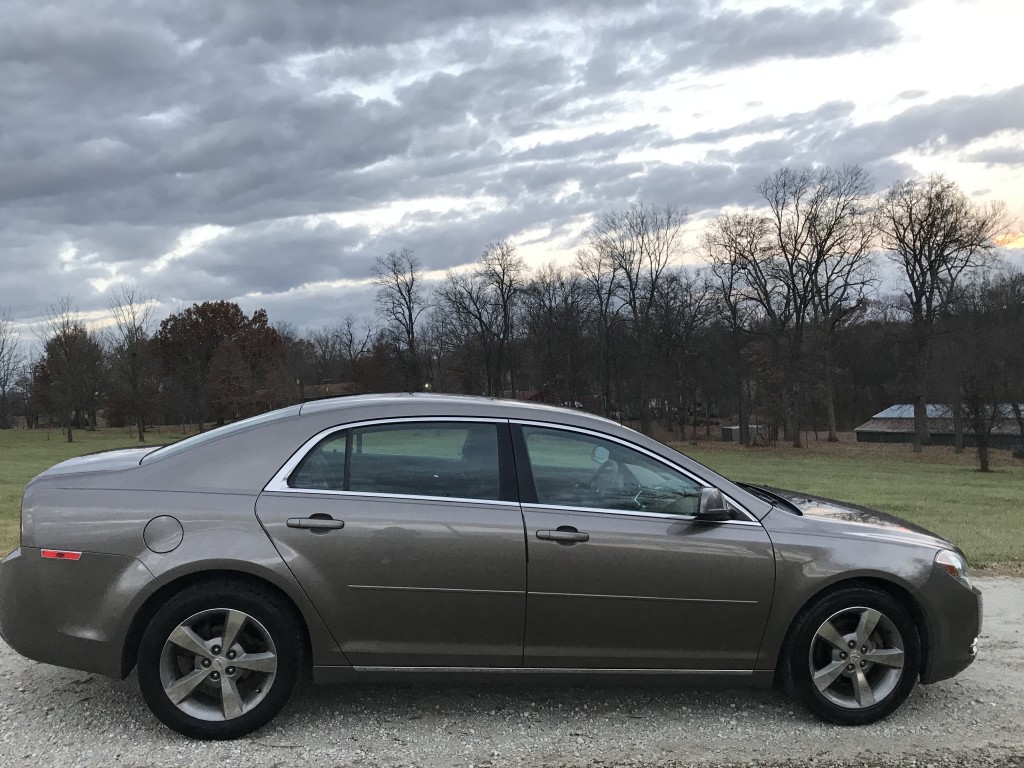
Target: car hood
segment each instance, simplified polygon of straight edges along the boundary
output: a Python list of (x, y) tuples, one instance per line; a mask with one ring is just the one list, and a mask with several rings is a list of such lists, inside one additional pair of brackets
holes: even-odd
[(852, 535), (882, 536), (888, 539), (895, 539), (942, 548), (955, 548), (944, 538), (922, 527), (893, 515), (847, 502), (839, 501), (800, 492), (764, 486), (753, 486), (767, 493), (781, 498), (798, 509), (809, 526), (822, 527), (822, 532), (836, 533), (841, 532)]
[(142, 457), (155, 450), (155, 446), (122, 449), (99, 452), (69, 459), (59, 463), (39, 474), (35, 479), (52, 478), (64, 475), (76, 475), (129, 469), (138, 466)]

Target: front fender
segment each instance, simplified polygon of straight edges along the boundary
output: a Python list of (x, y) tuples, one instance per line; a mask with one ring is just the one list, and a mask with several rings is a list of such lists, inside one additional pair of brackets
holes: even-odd
[(815, 596), (841, 583), (861, 580), (889, 586), (896, 595), (907, 595), (914, 604), (908, 608), (925, 624), (925, 635), (931, 634), (929, 614), (932, 608), (921, 591), (932, 572), (935, 549), (915, 543), (896, 540), (874, 540), (811, 534), (801, 528), (802, 519), (797, 517), (790, 520), (785, 512), (774, 512), (765, 519), (772, 524), (766, 526), (775, 548), (777, 583), (768, 624), (759, 652), (756, 670), (774, 670), (794, 618)]

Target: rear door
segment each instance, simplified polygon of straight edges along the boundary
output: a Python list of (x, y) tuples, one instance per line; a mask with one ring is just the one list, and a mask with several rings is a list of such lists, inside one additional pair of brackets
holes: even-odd
[(752, 671), (771, 604), (775, 576), (772, 544), (763, 528), (737, 509), (735, 519), (720, 524), (694, 520), (702, 484), (656, 456), (590, 432), (525, 424), (513, 426), (521, 485), (529, 561), (524, 667)]
[(419, 420), (367, 424), (320, 435), (289, 463), (258, 498), (257, 515), (353, 665), (397, 667), (515, 667), (520, 665), (525, 612), (526, 562), (523, 522), (516, 495), (508, 423), (476, 420)]

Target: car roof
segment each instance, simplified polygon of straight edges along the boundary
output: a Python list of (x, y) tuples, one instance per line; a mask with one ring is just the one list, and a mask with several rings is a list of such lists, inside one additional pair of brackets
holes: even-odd
[(605, 425), (612, 424), (619, 426), (617, 422), (580, 410), (531, 401), (505, 399), (487, 396), (457, 395), (421, 392), (389, 393), (340, 396), (309, 401), (300, 406), (298, 415), (302, 416), (363, 407), (398, 405), (421, 405), (427, 408), (442, 409), (453, 415), (478, 411), (483, 406), (491, 410), (492, 415), (501, 417), (549, 419), (557, 414), (569, 415), (598, 422)]

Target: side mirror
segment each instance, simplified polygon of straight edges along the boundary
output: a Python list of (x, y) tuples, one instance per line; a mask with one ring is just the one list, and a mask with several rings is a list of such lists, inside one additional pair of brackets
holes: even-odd
[(593, 461), (599, 464), (603, 464), (610, 459), (610, 451), (606, 448), (602, 446), (595, 446), (592, 451), (591, 456)]
[(704, 487), (701, 492), (700, 505), (695, 519), (717, 522), (731, 520), (732, 513), (719, 489), (711, 487)]

